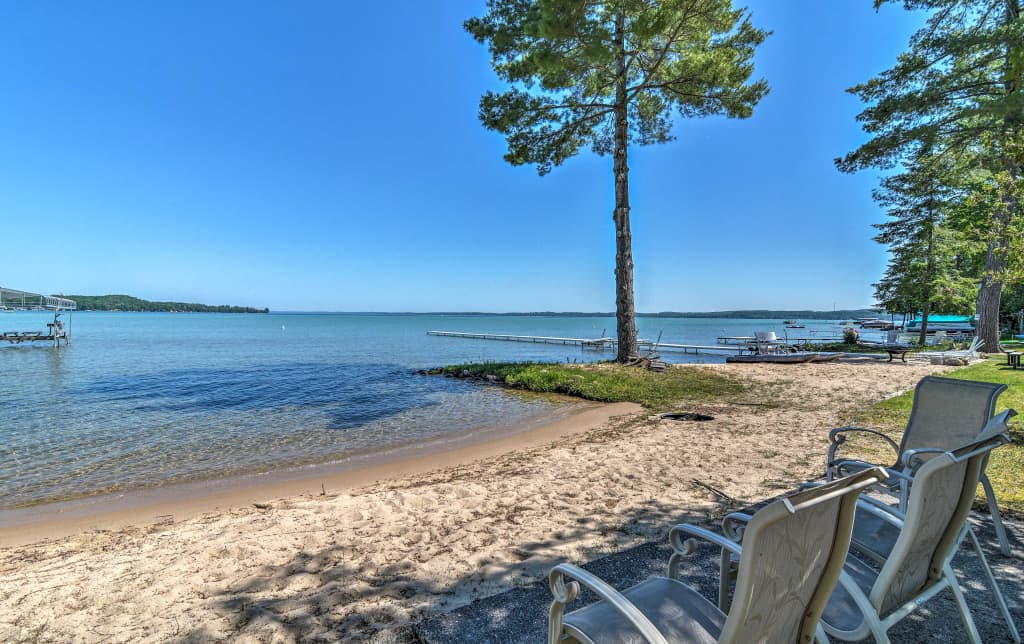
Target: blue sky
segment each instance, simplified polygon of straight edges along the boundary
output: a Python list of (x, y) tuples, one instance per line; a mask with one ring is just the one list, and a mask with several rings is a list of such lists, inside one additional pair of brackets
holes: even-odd
[[(463, 19), (485, 13), (484, 1), (370, 3), (183, 0), (176, 2), (6, 2), (0, 9), (0, 216), (4, 224), (0, 285), (34, 291), (93, 294), (124, 293), (154, 299), (240, 304), (283, 310), (392, 311), (614, 311), (611, 159), (584, 152), (547, 176), (503, 162), (504, 141), (475, 118), (480, 93), (499, 88), (486, 52), (461, 29)], [(671, 144), (630, 150), (637, 311), (699, 311), (750, 308), (855, 308), (872, 304), (872, 286), (885, 267), (885, 249), (872, 242), (872, 224), (885, 218), (869, 196), (878, 178), (871, 173), (840, 175), (832, 161), (865, 139), (854, 118), (863, 106), (843, 90), (892, 65), (922, 19), (889, 5), (876, 14), (870, 0), (834, 2), (759, 0), (749, 3), (755, 24), (775, 32), (758, 52), (755, 76), (766, 78), (773, 89), (746, 121), (715, 118), (677, 122)]]

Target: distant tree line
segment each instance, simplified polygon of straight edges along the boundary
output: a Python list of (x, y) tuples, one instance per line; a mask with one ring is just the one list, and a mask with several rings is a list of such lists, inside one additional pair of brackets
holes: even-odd
[(108, 295), (96, 296), (74, 295), (58, 295), (73, 300), (77, 303), (77, 310), (144, 312), (192, 312), (215, 313), (268, 313), (269, 309), (265, 308), (261, 309), (256, 308), (225, 305), (208, 305), (193, 303), (150, 301), (126, 295)]

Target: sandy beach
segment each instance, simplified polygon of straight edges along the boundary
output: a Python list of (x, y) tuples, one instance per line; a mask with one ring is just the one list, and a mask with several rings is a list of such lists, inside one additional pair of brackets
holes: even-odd
[(722, 498), (709, 489), (746, 502), (782, 492), (823, 472), (828, 429), (844, 424), (855, 410), (913, 387), (920, 378), (949, 368), (920, 364), (868, 362), (864, 364), (720, 365), (713, 367), (762, 384), (755, 393), (721, 404), (686, 409), (715, 417), (711, 422), (664, 421), (634, 405), (596, 406), (557, 423), (512, 437), (345, 475), (314, 488), (309, 481), (232, 491), (225, 496), (185, 502), (172, 500), (74, 520), (52, 516), (42, 523), (5, 530), (0, 555), (0, 641), (147, 642), (231, 638), (236, 641), (359, 640), (375, 630), (413, 621), (543, 577), (554, 561), (584, 561), (637, 542), (663, 538), (672, 525), (722, 511)]

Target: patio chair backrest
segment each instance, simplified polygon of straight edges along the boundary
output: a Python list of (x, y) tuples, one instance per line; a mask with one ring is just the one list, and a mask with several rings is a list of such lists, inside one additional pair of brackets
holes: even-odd
[(989, 431), (978, 441), (951, 452), (946, 452), (928, 459), (915, 474), (902, 530), (870, 593), (870, 601), (882, 616), (912, 600), (941, 578), (974, 500), (984, 461), (992, 449), (1006, 442), (1005, 436)]
[(900, 454), (907, 450), (925, 448), (951, 450), (975, 441), (994, 413), (997, 397), (1008, 388), (1005, 384), (990, 383), (928, 376), (922, 379), (916, 387), (911, 414), (900, 445)]
[(813, 640), (817, 623), (840, 574), (849, 547), (857, 499), (860, 491), (885, 479), (887, 474), (880, 468), (871, 468), (860, 473), (791, 495), (768, 505), (756, 513), (744, 531), (743, 547), (732, 605), (718, 642), (734, 644), (751, 641), (750, 635), (756, 633), (758, 642), (804, 642)]

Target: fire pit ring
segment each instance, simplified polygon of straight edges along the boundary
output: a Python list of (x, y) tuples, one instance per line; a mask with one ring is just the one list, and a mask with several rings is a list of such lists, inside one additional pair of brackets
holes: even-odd
[(700, 422), (714, 420), (715, 417), (694, 412), (668, 412), (659, 415), (659, 418), (664, 419), (682, 421), (698, 421)]

